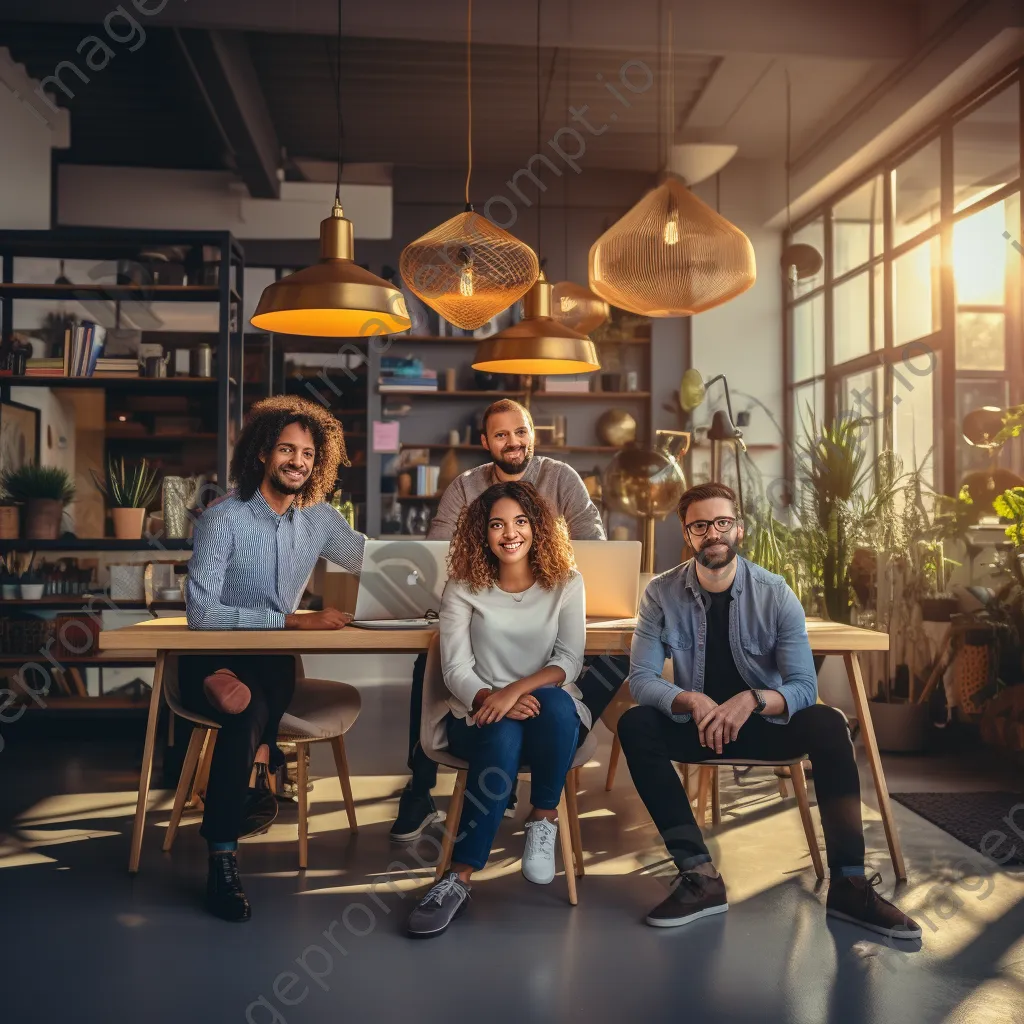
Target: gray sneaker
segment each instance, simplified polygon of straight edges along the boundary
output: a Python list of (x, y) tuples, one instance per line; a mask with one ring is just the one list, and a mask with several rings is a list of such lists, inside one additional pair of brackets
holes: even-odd
[(412, 911), (407, 924), (407, 932), (409, 936), (423, 938), (436, 936), (445, 931), (453, 919), (460, 914), (470, 899), (471, 887), (462, 882), (455, 871), (449, 871), (444, 877), (432, 886)]

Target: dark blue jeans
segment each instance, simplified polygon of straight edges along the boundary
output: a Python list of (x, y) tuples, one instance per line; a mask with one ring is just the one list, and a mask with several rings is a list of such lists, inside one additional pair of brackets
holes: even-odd
[(453, 861), (479, 870), (484, 867), (521, 765), (529, 765), (531, 776), (531, 803), (535, 808), (550, 810), (557, 808), (566, 777), (578, 746), (581, 724), (573, 699), (560, 687), (543, 687), (533, 692), (542, 707), (537, 718), (517, 721), (506, 718), (479, 728), (449, 714), (446, 723), (449, 751), (469, 764), (466, 793), (453, 853)]

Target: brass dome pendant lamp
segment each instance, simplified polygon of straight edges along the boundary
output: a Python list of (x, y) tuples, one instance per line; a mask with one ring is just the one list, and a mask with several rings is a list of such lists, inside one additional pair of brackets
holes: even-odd
[[(660, 185), (649, 193), (596, 240), (589, 253), (589, 285), (596, 294), (612, 304), (638, 314), (653, 317), (689, 316), (722, 304), (752, 287), (756, 277), (754, 250), (746, 234), (695, 196), (680, 177), (667, 171)], [(669, 92), (670, 134), (674, 129), (674, 70), (672, 62), (672, 16), (669, 12)]]
[(467, 54), (468, 162), (465, 191), (465, 211), (451, 218), (405, 247), (400, 258), (400, 272), (409, 289), (450, 323), (467, 330), (475, 330), (522, 297), (536, 280), (539, 272), (537, 256), (529, 247), (509, 233), (473, 211), (470, 201), (470, 185), (472, 170), (472, 80), (471, 76), (472, 0), (467, 1)]
[[(552, 317), (552, 287), (541, 270), (536, 281), (524, 297), (524, 318), (493, 337), (478, 343), (473, 369), (499, 373), (530, 375), (572, 374), (593, 372), (600, 369), (595, 345), (589, 338)], [(537, 151), (540, 151), (541, 120), (540, 31), (540, 0), (536, 2), (537, 127)], [(539, 190), (537, 209), (538, 251), (540, 247), (542, 204)]]
[(273, 333), (326, 337), (360, 337), (396, 333), (409, 330), (411, 322), (402, 293), (392, 285), (354, 263), (354, 235), (352, 222), (345, 218), (340, 200), (342, 127), (341, 123), (340, 78), (342, 41), (341, 24), (341, 5), (339, 0), (338, 11), (336, 100), (338, 119), (338, 146), (336, 194), (331, 215), (320, 223), (321, 258), (318, 263), (283, 278), (265, 288), (250, 323), (257, 328)]

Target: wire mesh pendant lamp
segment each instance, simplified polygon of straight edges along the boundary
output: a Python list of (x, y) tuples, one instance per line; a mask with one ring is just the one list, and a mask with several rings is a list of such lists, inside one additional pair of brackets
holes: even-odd
[(320, 225), (321, 257), (320, 262), (282, 278), (265, 288), (251, 320), (252, 326), (273, 333), (326, 337), (362, 337), (403, 332), (410, 329), (411, 322), (401, 290), (354, 263), (354, 234), (352, 222), (345, 218), (340, 200), (342, 158), (341, 149), (342, 132), (340, 99), (341, 35), (341, 11), (339, 2), (338, 16), (336, 101), (338, 105), (338, 148), (336, 194), (331, 214)]
[(538, 258), (531, 248), (509, 233), (473, 211), (470, 201), (470, 185), (472, 170), (472, 80), (471, 76), (472, 0), (467, 1), (467, 50), (468, 164), (465, 191), (466, 209), (406, 246), (400, 257), (401, 275), (412, 292), (449, 322), (463, 329), (475, 330), (521, 298), (536, 280), (539, 272)]
[[(524, 296), (524, 318), (491, 338), (478, 343), (473, 369), (499, 373), (528, 375), (575, 374), (592, 372), (601, 369), (595, 345), (589, 338), (552, 317), (552, 287), (542, 269), (537, 280)], [(540, 0), (536, 2), (537, 151), (540, 151), (541, 120), (540, 29)], [(537, 209), (538, 250), (540, 246), (542, 215), (542, 192), (538, 192)]]
[[(742, 231), (694, 195), (680, 176), (666, 171), (659, 186), (646, 195), (593, 243), (589, 256), (589, 281), (592, 291), (612, 304), (647, 317), (666, 317), (689, 315), (720, 305), (752, 287), (756, 277), (754, 250), (748, 238)], [(669, 15), (669, 93), (670, 125), (674, 123), (671, 11)]]

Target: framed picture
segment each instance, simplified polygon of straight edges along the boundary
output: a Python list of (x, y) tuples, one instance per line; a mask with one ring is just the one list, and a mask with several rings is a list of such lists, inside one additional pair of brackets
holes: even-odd
[(40, 442), (40, 411), (36, 408), (9, 401), (0, 401), (0, 473), (38, 462)]

